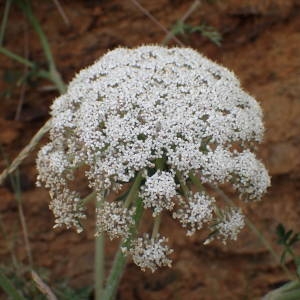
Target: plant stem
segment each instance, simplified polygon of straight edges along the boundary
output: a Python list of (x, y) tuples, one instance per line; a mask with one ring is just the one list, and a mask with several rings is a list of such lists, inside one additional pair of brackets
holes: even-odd
[[(245, 216), (245, 220), (246, 224), (251, 230), (258, 238), (261, 242), (267, 249), (273, 257), (275, 261), (279, 264), (288, 277), (292, 280), (296, 278), (293, 276), (286, 266), (280, 262), (280, 257), (278, 256), (270, 243), (264, 236), (249, 219)], [(213, 185), (210, 185), (211, 188), (221, 196), (223, 200), (229, 204), (230, 206), (235, 207), (235, 205), (231, 199), (219, 188)]]
[[(246, 224), (251, 230), (258, 238), (261, 242), (268, 250), (273, 257), (275, 261), (279, 263), (281, 267), (290, 279), (294, 279), (294, 277), (284, 264), (280, 263), (280, 259), (269, 242), (264, 236), (249, 219), (245, 216), (245, 220)], [(218, 187), (213, 185), (210, 185), (211, 188), (221, 196), (224, 201), (228, 204), (233, 207), (236, 207), (232, 200)], [(193, 175), (190, 174), (190, 178), (195, 186), (201, 190), (199, 191), (203, 190), (203, 186), (200, 180), (197, 176)]]
[(30, 141), (8, 167), (4, 170), (2, 172), (0, 175), (0, 185), (2, 184), (9, 174), (16, 170), (16, 169), (21, 163), (29, 154), (38, 143), (43, 136), (50, 130), (51, 126), (51, 119), (49, 119), (39, 130)]
[(31, 273), (32, 278), (40, 292), (46, 296), (47, 300), (57, 300), (57, 298), (53, 292), (50, 288), (41, 278), (36, 272), (32, 270)]
[(141, 182), (143, 179), (142, 175), (142, 171), (140, 171), (136, 176), (135, 180), (130, 189), (130, 191), (124, 203), (124, 208), (128, 208), (131, 203), (135, 198), (136, 200), (137, 193), (140, 186)]
[(12, 52), (1, 46), (0, 47), (0, 53), (6, 55), (8, 57), (9, 57), (14, 60), (31, 68), (33, 68), (35, 67), (34, 63)]
[(261, 299), (263, 300), (298, 300), (300, 297), (300, 288), (299, 281), (293, 281), (281, 286), (281, 287), (270, 292)]
[[(102, 300), (113, 300), (114, 296), (116, 293), (118, 286), (126, 265), (126, 258), (121, 249), (123, 245), (128, 245), (131, 241), (135, 233), (131, 233), (133, 234), (129, 237), (125, 243), (121, 243), (115, 257), (111, 271), (107, 281), (107, 285), (106, 285)], [(137, 204), (136, 213), (134, 217), (136, 222), (136, 226), (138, 226), (139, 221), (142, 215), (143, 208), (142, 204), (142, 200), (138, 203)]]
[[(95, 299), (98, 300), (102, 299), (104, 280), (104, 246), (105, 242), (103, 233), (101, 233), (95, 237), (95, 259), (94, 263), (95, 263), (94, 269), (95, 283)], [(106, 192), (103, 191), (101, 194), (101, 198), (100, 200), (96, 199), (96, 208), (100, 208), (103, 204), (105, 200), (105, 196)]]
[[(157, 19), (146, 9), (136, 0), (131, 0), (132, 3), (138, 7), (141, 11), (142, 12), (154, 23), (163, 31), (167, 34), (169, 34), (170, 31), (162, 24), (160, 23), (158, 19)], [(170, 39), (174, 40), (176, 43), (183, 47), (184, 47), (184, 45), (177, 37), (173, 36), (172, 35)]]
[[(117, 290), (118, 286), (126, 265), (126, 258), (121, 249), (124, 246), (129, 246), (133, 237), (136, 235), (137, 228), (142, 215), (143, 209), (142, 200), (138, 199), (136, 202), (136, 211), (134, 217), (135, 225), (131, 229), (131, 234), (125, 242), (121, 242), (120, 244), (114, 260), (113, 265), (111, 269), (103, 295), (103, 299), (102, 297), (101, 300), (112, 300)], [(140, 185), (143, 178), (142, 176), (142, 172), (139, 172), (137, 175), (125, 202), (123, 206), (128, 207), (131, 202), (136, 199), (138, 190)], [(96, 300), (100, 300), (97, 297)]]
[(198, 189), (199, 191), (203, 191), (203, 189), (204, 189), (202, 184), (199, 178), (195, 175), (191, 173), (190, 172), (189, 177), (193, 183)]
[(98, 300), (102, 299), (103, 290), (104, 278), (104, 246), (105, 242), (104, 239), (104, 235), (105, 234), (101, 233), (95, 237), (95, 299)]
[(12, 0), (7, 0), (5, 3), (4, 14), (3, 12), (3, 17), (0, 30), (0, 47), (3, 43), (5, 30), (6, 28), (8, 16)]
[[(183, 23), (184, 23), (196, 9), (200, 6), (201, 2), (200, 0), (195, 0), (184, 15), (178, 20)], [(161, 42), (162, 45), (167, 45), (168, 43), (171, 39), (174, 39), (174, 33), (171, 29)]]
[(184, 181), (184, 180), (181, 175), (179, 171), (176, 171), (176, 176), (180, 184), (180, 187), (185, 197), (188, 198), (189, 194), (189, 190)]
[(157, 237), (155, 236), (157, 236), (161, 221), (161, 214), (159, 214), (159, 215), (155, 217), (155, 219), (153, 229), (151, 238), (153, 239)]
[(96, 195), (96, 192), (91, 192), (91, 193), (81, 200), (81, 203), (84, 205), (91, 201), (95, 199)]
[(122, 253), (121, 249), (122, 243), (121, 243), (115, 257), (107, 283), (104, 291), (103, 298), (94, 298), (97, 300), (112, 300), (114, 295), (115, 295), (120, 280), (126, 265), (126, 258), (124, 254)]
[(43, 49), (47, 60), (48, 61), (49, 73), (50, 73), (52, 82), (56, 85), (57, 89), (63, 94), (66, 90), (66, 87), (58, 71), (57, 70), (53, 56), (51, 50), (48, 40), (40, 25), (38, 21), (34, 15), (32, 9), (30, 5), (27, 1), (19, 0), (18, 3), (21, 8), (31, 24), (38, 35)]
[[(19, 171), (20, 170), (16, 169), (16, 174), (14, 175), (10, 174), (9, 178), (13, 189), (14, 191), (15, 197), (17, 204), (20, 221), (23, 235), (25, 248), (29, 264), (32, 269), (33, 264), (33, 260), (32, 255), (29, 239), (28, 230), (22, 204), (21, 192), (20, 177)], [(1, 143), (0, 145), (0, 151), (7, 165), (9, 164), (8, 158), (5, 154)]]

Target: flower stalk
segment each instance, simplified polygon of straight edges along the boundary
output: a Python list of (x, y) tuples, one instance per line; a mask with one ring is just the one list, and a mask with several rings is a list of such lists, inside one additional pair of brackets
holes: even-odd
[[(98, 300), (102, 299), (103, 289), (105, 274), (105, 268), (104, 264), (105, 258), (105, 254), (104, 250), (105, 246), (105, 240), (104, 235), (105, 234), (101, 233), (95, 237), (95, 257), (94, 264), (95, 262), (94, 271), (95, 293), (95, 299)], [(96, 208), (101, 208), (105, 200), (105, 193), (106, 195), (105, 191), (101, 192), (101, 200), (97, 199), (96, 202)], [(86, 199), (88, 200), (92, 198), (94, 198), (94, 193), (91, 193)]]

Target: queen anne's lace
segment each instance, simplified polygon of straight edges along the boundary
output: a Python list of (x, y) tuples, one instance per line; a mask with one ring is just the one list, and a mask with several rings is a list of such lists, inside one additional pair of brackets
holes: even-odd
[[(50, 189), (52, 201), (50, 206), (56, 218), (56, 227), (61, 225), (74, 226), (81, 231), (80, 221), (85, 215), (78, 194), (71, 188), (75, 170), (83, 166), (91, 189), (99, 194), (108, 189), (118, 189), (127, 184), (141, 171), (146, 179), (141, 182), (137, 196), (141, 197), (144, 207), (152, 210), (153, 216), (158, 216), (164, 210), (172, 210), (177, 207), (174, 215), (186, 229), (189, 235), (216, 217), (213, 208), (217, 204), (206, 189), (190, 197), (186, 195), (182, 182), (189, 188), (190, 184), (189, 178), (193, 173), (203, 183), (217, 185), (230, 182), (244, 200), (260, 199), (270, 184), (270, 180), (266, 169), (251, 151), (255, 143), (261, 141), (263, 134), (262, 112), (258, 103), (250, 95), (243, 91), (237, 78), (227, 69), (214, 63), (193, 50), (186, 48), (166, 48), (158, 46), (143, 46), (135, 49), (119, 48), (109, 52), (91, 66), (81, 71), (71, 82), (66, 93), (55, 100), (52, 106), (52, 127), (50, 133), (50, 143), (43, 147), (39, 153), (37, 161), (39, 183)], [(124, 208), (121, 200), (120, 204), (104, 203), (98, 211), (98, 232), (106, 231), (112, 237), (126, 238), (133, 224), (132, 213), (135, 203), (130, 203)], [(166, 240), (153, 238), (147, 241), (136, 239), (135, 249), (128, 250), (133, 256), (135, 262), (143, 268), (147, 267), (153, 270), (158, 266), (170, 264), (166, 256), (169, 252), (162, 244)], [(216, 227), (222, 237), (235, 239), (238, 231), (243, 225), (242, 219), (234, 212)], [(158, 170), (157, 161), (163, 162)], [(185, 193), (185, 201), (179, 200)]]

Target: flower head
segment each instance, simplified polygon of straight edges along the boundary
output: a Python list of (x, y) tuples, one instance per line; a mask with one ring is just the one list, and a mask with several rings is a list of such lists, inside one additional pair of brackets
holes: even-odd
[(223, 241), (225, 243), (227, 239), (236, 240), (238, 234), (245, 224), (244, 216), (239, 209), (230, 209), (230, 210), (226, 212), (221, 216), (219, 216), (219, 219), (215, 227), (217, 230), (218, 237), (220, 237)]
[(129, 252), (135, 264), (139, 266), (143, 271), (147, 268), (154, 272), (158, 267), (167, 266), (171, 267), (171, 260), (167, 257), (174, 251), (166, 245), (167, 238), (159, 236), (159, 235), (155, 238), (151, 238), (147, 235), (143, 236), (145, 237), (140, 237), (133, 241), (132, 245), (129, 249), (123, 248), (123, 252)]
[(184, 228), (188, 228), (187, 235), (189, 236), (195, 233), (196, 230), (200, 230), (203, 227), (204, 223), (208, 222), (212, 220), (213, 216), (214, 205), (215, 199), (211, 197), (204, 193), (196, 193), (187, 199), (186, 203), (177, 211), (173, 213), (173, 218), (178, 219)]
[[(74, 172), (81, 167), (84, 171), (89, 185), (98, 195), (107, 190), (117, 190), (126, 185), (135, 190), (122, 197), (120, 202), (104, 202), (97, 212), (98, 232), (107, 232), (110, 237), (130, 238), (130, 233), (137, 222), (133, 222), (133, 212), (139, 198), (145, 209), (151, 209), (154, 217), (159, 217), (164, 210), (176, 210), (173, 215), (186, 229), (189, 236), (215, 219), (217, 203), (205, 185), (217, 185), (230, 183), (243, 200), (260, 199), (270, 184), (270, 179), (265, 168), (252, 151), (256, 143), (261, 141), (264, 132), (261, 108), (254, 98), (244, 91), (233, 73), (189, 48), (168, 48), (157, 46), (142, 46), (134, 49), (118, 48), (109, 52), (89, 67), (79, 72), (69, 85), (67, 92), (55, 100), (52, 106), (52, 127), (50, 133), (50, 142), (40, 150), (37, 161), (39, 183), (50, 189), (52, 200), (50, 207), (54, 213), (57, 225), (74, 226), (81, 231), (80, 219), (85, 217), (79, 194), (73, 190)], [(139, 266), (153, 270), (160, 266), (171, 263), (165, 256), (170, 252), (164, 245), (166, 238), (138, 238), (128, 252)], [(218, 230), (223, 237), (234, 239), (243, 223), (240, 213), (232, 212), (218, 224)], [(202, 184), (201, 192), (192, 194), (191, 175)], [(132, 184), (138, 174), (143, 174), (144, 179)]]
[(175, 204), (173, 198), (177, 195), (176, 186), (173, 173), (162, 171), (158, 171), (150, 177), (147, 177), (145, 184), (141, 187), (141, 191), (140, 195), (143, 200), (144, 207), (149, 208), (153, 208), (153, 216), (157, 216), (159, 214), (165, 209), (172, 210)]
[(103, 205), (96, 210), (97, 216), (97, 229), (96, 236), (103, 232), (107, 233), (111, 239), (118, 238), (127, 238), (129, 234), (130, 226), (134, 225), (133, 216), (134, 213), (132, 209), (128, 209), (123, 207), (123, 203), (117, 202), (104, 202)]

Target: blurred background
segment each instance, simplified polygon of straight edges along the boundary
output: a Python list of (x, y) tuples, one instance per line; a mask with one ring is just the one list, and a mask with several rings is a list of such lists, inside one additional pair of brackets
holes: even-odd
[[(197, 235), (187, 238), (183, 229), (169, 217), (162, 227), (174, 250), (173, 267), (162, 269), (153, 274), (141, 272), (134, 264), (129, 262), (116, 298), (124, 299), (256, 299), (289, 280), (289, 276), (280, 264), (279, 259), (284, 248), (278, 244), (276, 230), (279, 223), (296, 232), (300, 231), (300, 51), (300, 0), (184, 0), (93, 0), (79, 1), (55, 0), (33, 1), (1, 0), (0, 5), (1, 26), (0, 31), (0, 141), (1, 145), (0, 172), (5, 169), (49, 118), (49, 106), (62, 90), (56, 70), (66, 85), (80, 69), (91, 64), (107, 51), (119, 46), (134, 47), (144, 44), (160, 44), (192, 47), (211, 59), (231, 69), (240, 79), (243, 87), (259, 101), (263, 109), (266, 132), (264, 141), (258, 150), (259, 156), (266, 165), (272, 177), (272, 186), (261, 202), (248, 204), (245, 208), (247, 216), (270, 244), (275, 252), (271, 253), (249, 226), (242, 231), (237, 242), (224, 245), (218, 242), (204, 246)], [(46, 134), (34, 150), (24, 160), (18, 170), (6, 179), (0, 188), (0, 269), (30, 299), (43, 299), (27, 273), (32, 265), (41, 278), (58, 295), (58, 299), (92, 299), (94, 242), (94, 213), (91, 205), (83, 234), (64, 229), (52, 229), (54, 222), (52, 214), (48, 209), (49, 199), (47, 190), (35, 187), (36, 173), (35, 160), (37, 151), (47, 140)], [(106, 246), (108, 250), (106, 266), (109, 270), (117, 243), (108, 242)], [(288, 256), (285, 265), (293, 274), (295, 267), (292, 258)], [(294, 252), (299, 254), (300, 248), (295, 245)], [(0, 293), (0, 299), (7, 299), (5, 295)], [(43, 40), (41, 35), (47, 38), (49, 45)]]

